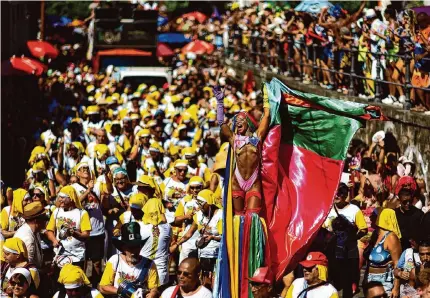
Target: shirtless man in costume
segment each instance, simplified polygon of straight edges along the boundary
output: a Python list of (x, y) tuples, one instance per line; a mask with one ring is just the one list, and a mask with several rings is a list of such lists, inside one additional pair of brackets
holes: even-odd
[(224, 108), (223, 103), (224, 97), (224, 93), (219, 87), (215, 87), (214, 92), (217, 102), (217, 121), (221, 128), (221, 136), (228, 140), (234, 151), (234, 166), (232, 180), (232, 186), (233, 206), (235, 214), (240, 215), (247, 213), (259, 213), (262, 206), (262, 185), (260, 175), (260, 169), (262, 153), (262, 147), (265, 136), (269, 130), (270, 118), (270, 114), (268, 98), (266, 90), (263, 91), (264, 97), (264, 113), (258, 128), (256, 121), (249, 115), (245, 112), (241, 111), (235, 117), (233, 128), (234, 132), (224, 118)]

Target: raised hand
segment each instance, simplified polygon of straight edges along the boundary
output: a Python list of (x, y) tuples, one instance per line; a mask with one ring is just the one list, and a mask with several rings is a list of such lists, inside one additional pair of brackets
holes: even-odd
[(215, 96), (217, 100), (217, 102), (219, 102), (224, 99), (224, 93), (222, 89), (221, 91), (221, 87), (217, 85), (218, 86), (213, 87), (213, 91)]
[(215, 97), (216, 97), (217, 101), (217, 121), (218, 125), (222, 125), (223, 122), (224, 124), (224, 93), (219, 86), (215, 86), (213, 89)]

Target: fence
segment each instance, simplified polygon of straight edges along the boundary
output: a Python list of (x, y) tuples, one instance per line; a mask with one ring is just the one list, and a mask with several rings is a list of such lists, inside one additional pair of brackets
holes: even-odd
[[(311, 69), (312, 77), (312, 84), (317, 85), (318, 81), (317, 72), (328, 72), (332, 82), (338, 83), (335, 76), (340, 75), (349, 78), (348, 95), (357, 96), (355, 87), (359, 84), (358, 80), (373, 81), (375, 87), (374, 94), (374, 98), (368, 100), (380, 103), (381, 99), (383, 84), (389, 85), (400, 86), (403, 90), (406, 98), (402, 108), (408, 111), (411, 107), (410, 93), (411, 89), (417, 89), (430, 92), (430, 88), (423, 88), (411, 85), (411, 71), (410, 67), (405, 67), (404, 79), (402, 83), (388, 81), (381, 78), (381, 71), (383, 67), (381, 58), (390, 57), (398, 59), (403, 59), (405, 65), (409, 65), (413, 57), (408, 53), (401, 55), (390, 55), (386, 53), (359, 51), (357, 47), (338, 49), (333, 51), (333, 56), (337, 58), (341, 54), (349, 53), (350, 66), (345, 69), (339, 69), (339, 63), (332, 63), (330, 68), (321, 67), (317, 60), (317, 52), (324, 50), (324, 47), (314, 43), (310, 46), (301, 41), (294, 40), (293, 35), (289, 34), (281, 40), (277, 40), (274, 38), (266, 38), (259, 36), (250, 36), (248, 43), (244, 46), (242, 42), (243, 35), (238, 31), (230, 32), (228, 44), (225, 55), (230, 56), (237, 56), (244, 63), (249, 63), (257, 67), (264, 66), (270, 66), (274, 72), (290, 76), (297, 72), (298, 75), (297, 80), (304, 82), (304, 68)], [(365, 55), (370, 55), (372, 60), (376, 60), (376, 74), (375, 78), (363, 76), (356, 73), (358, 65), (358, 56), (361, 52)], [(298, 50), (299, 56), (299, 61), (295, 61), (293, 50), (295, 46)], [(423, 60), (430, 62), (430, 58), (424, 58)], [(293, 71), (299, 67), (300, 71)], [(311, 60), (311, 64), (306, 62)]]

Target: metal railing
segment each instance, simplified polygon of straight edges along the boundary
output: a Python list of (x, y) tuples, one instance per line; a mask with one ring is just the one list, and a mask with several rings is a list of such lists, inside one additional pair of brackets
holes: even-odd
[[(405, 66), (408, 66), (413, 58), (408, 52), (403, 55), (392, 55), (385, 53), (365, 51), (359, 51), (357, 47), (338, 49), (333, 50), (333, 56), (337, 58), (341, 50), (345, 53), (349, 53), (350, 66), (345, 69), (339, 69), (339, 63), (331, 63), (331, 68), (323, 68), (317, 61), (317, 51), (325, 48), (317, 44), (307, 45), (303, 42), (294, 40), (293, 35), (288, 34), (284, 41), (272, 39), (268, 39), (261, 36), (250, 36), (247, 44), (244, 46), (242, 42), (242, 34), (235, 32), (231, 32), (229, 39), (228, 47), (225, 48), (225, 55), (228, 57), (236, 56), (243, 63), (247, 63), (259, 67), (272, 67), (271, 71), (281, 75), (290, 76), (295, 73), (298, 75), (297, 79), (303, 82), (305, 67), (312, 70), (311, 83), (318, 86), (318, 72), (329, 72), (331, 81), (337, 85), (336, 74), (340, 74), (348, 78), (349, 82), (348, 89), (348, 95), (353, 96), (357, 96), (355, 87), (359, 84), (358, 80), (364, 80), (363, 87), (370, 80), (374, 82), (374, 97), (369, 100), (380, 104), (381, 99), (383, 84), (398, 86), (402, 87), (406, 98), (402, 108), (408, 111), (411, 107), (410, 93), (411, 89), (417, 89), (430, 92), (430, 88), (424, 88), (411, 85), (411, 71), (410, 67), (405, 67), (405, 70), (403, 83), (394, 82), (385, 80), (380, 76), (382, 65), (380, 57), (389, 58), (403, 59)], [(376, 61), (376, 78), (368, 77), (356, 73), (356, 68), (358, 61), (358, 55), (362, 53), (365, 55), (365, 60), (369, 59), (367, 55)], [(293, 52), (295, 45), (298, 50), (299, 56), (299, 61), (295, 61)], [(423, 58), (422, 60), (430, 61), (430, 58)], [(284, 47), (286, 43), (288, 47), (286, 52)], [(293, 71), (299, 67), (300, 71)], [(309, 59), (312, 63), (306, 63)]]

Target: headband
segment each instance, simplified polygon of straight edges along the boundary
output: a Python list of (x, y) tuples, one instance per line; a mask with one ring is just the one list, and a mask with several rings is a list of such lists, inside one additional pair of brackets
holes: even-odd
[(188, 166), (188, 164), (180, 162), (176, 164), (175, 167), (175, 168), (180, 167), (184, 167)]
[(238, 113), (237, 113), (235, 117), (235, 123), (238, 116), (240, 116), (246, 119), (248, 125), (251, 131), (254, 132), (256, 130), (257, 124), (257, 123), (254, 118), (247, 113), (248, 112), (242, 111)]

